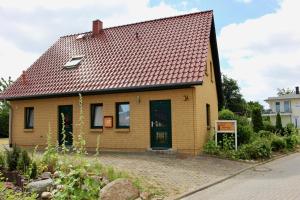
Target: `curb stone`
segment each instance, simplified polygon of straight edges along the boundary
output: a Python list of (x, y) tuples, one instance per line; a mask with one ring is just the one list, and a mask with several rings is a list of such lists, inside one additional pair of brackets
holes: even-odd
[(295, 150), (294, 152), (290, 152), (280, 155), (274, 157), (269, 159), (253, 165), (240, 170), (232, 174), (220, 179), (213, 182), (200, 187), (192, 191), (182, 194), (174, 199), (175, 200), (180, 200), (184, 198), (188, 197), (198, 192), (206, 189), (216, 185), (234, 177), (250, 169), (253, 169), (258, 166), (266, 164), (273, 161), (277, 160), (281, 158), (286, 157), (295, 153), (299, 153), (299, 150)]

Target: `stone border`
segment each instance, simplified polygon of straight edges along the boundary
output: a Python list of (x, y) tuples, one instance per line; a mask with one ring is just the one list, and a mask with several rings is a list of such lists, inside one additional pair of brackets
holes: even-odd
[(198, 192), (206, 189), (223, 182), (236, 176), (250, 169), (252, 169), (258, 166), (263, 165), (265, 164), (276, 160), (290, 155), (296, 153), (300, 152), (299, 150), (294, 150), (296, 151), (286, 153), (281, 155), (276, 156), (264, 161), (258, 163), (240, 170), (235, 173), (232, 174), (227, 176), (228, 177), (221, 178), (218, 180), (212, 183), (207, 184), (196, 189), (192, 191), (182, 194), (174, 199), (175, 200), (179, 200), (186, 197), (190, 196)]

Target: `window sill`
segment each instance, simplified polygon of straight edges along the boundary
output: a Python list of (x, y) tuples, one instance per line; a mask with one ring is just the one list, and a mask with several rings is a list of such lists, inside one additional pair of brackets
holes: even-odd
[(101, 133), (103, 132), (103, 128), (97, 128), (93, 129), (90, 129), (90, 132), (93, 133), (98, 133), (96, 132)]
[(130, 132), (130, 128), (120, 128), (113, 130), (116, 132), (125, 133)]
[(25, 131), (23, 132), (34, 132), (34, 129), (32, 127), (31, 129), (27, 128), (23, 130)]

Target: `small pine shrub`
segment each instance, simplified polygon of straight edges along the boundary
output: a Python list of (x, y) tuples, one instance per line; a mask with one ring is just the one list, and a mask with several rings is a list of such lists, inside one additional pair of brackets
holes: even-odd
[(12, 171), (17, 169), (18, 161), (21, 151), (18, 147), (14, 145), (12, 150), (6, 149), (6, 162), (8, 166), (8, 168), (11, 172)]
[(253, 128), (254, 132), (259, 132), (257, 131), (263, 130), (263, 123), (262, 119), (261, 110), (260, 108), (254, 108), (252, 111), (252, 120)]
[(280, 133), (282, 132), (283, 128), (282, 124), (281, 117), (280, 113), (278, 112), (276, 116), (276, 131)]
[(277, 136), (274, 136), (271, 143), (272, 151), (280, 151), (286, 148), (287, 145), (285, 139), (281, 137)]
[(31, 179), (35, 179), (37, 177), (38, 171), (37, 163), (36, 162), (32, 162), (30, 176)]

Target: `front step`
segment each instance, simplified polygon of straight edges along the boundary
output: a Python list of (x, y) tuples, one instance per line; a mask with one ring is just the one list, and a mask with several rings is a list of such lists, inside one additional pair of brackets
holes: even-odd
[(154, 148), (156, 149), (150, 148), (149, 147), (148, 152), (158, 154), (166, 154), (170, 155), (177, 154), (177, 150), (171, 148), (169, 149), (162, 149)]

